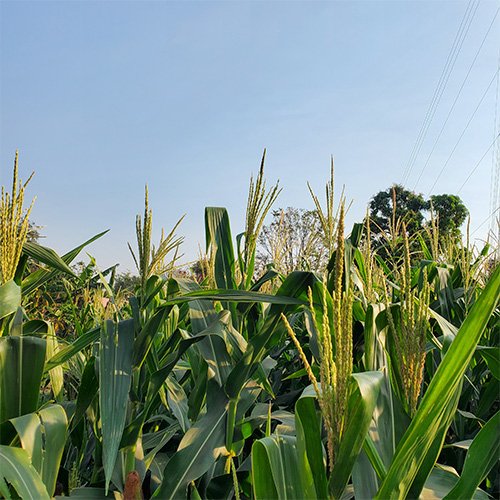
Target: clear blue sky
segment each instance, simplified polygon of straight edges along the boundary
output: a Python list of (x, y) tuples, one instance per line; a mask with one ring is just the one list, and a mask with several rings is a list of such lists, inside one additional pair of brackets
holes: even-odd
[[(179, 232), (186, 237), (186, 257), (195, 258), (198, 244), (203, 244), (203, 208), (208, 205), (227, 206), (235, 234), (243, 230), (247, 187), (250, 174), (257, 171), (263, 147), (268, 147), (267, 175), (270, 183), (278, 178), (284, 188), (276, 206), (312, 207), (305, 182), (309, 180), (321, 195), (329, 173), (329, 155), (335, 155), (337, 187), (345, 185), (348, 198), (353, 200), (349, 222), (362, 218), (371, 195), (400, 180), (466, 7), (465, 1), (278, 2), (14, 1), (1, 1), (0, 80), (0, 183), (8, 183), (15, 149), (19, 148), (22, 177), (36, 170), (29, 194), (38, 196), (32, 218), (44, 227), (45, 243), (62, 253), (97, 232), (110, 227), (110, 233), (90, 249), (102, 267), (121, 261), (121, 270), (134, 268), (125, 243), (134, 241), (134, 215), (142, 210), (144, 183), (148, 183), (156, 228), (170, 228), (183, 213), (188, 214)], [(417, 190), (426, 195), (497, 69), (500, 43), (500, 18), (499, 14)], [(493, 84), (433, 193), (455, 193), (493, 140), (496, 88)], [(411, 189), (500, 2), (483, 0), (477, 11), (409, 181)], [(471, 211), (474, 229), (488, 216), (492, 156), (490, 151), (460, 194)], [(485, 236), (487, 223), (474, 236)]]

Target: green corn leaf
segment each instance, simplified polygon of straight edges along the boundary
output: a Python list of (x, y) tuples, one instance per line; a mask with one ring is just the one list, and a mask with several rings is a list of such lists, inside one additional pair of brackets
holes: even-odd
[(278, 436), (274, 435), (255, 441), (252, 447), (252, 479), (254, 495), (256, 500), (265, 500), (272, 499), (285, 500), (313, 498), (317, 498), (313, 476), (307, 460), (299, 460), (297, 440), (294, 436)]
[[(175, 300), (179, 303), (188, 302), (189, 304), (189, 312), (193, 334), (197, 334), (209, 327), (217, 318), (217, 314), (211, 302), (212, 297), (205, 297), (200, 285), (192, 280), (176, 278), (176, 281), (182, 291), (186, 292), (182, 297), (182, 298), (172, 300), (170, 303), (175, 303)], [(202, 300), (206, 298), (208, 300)]]
[[(49, 375), (52, 389), (56, 401), (61, 402), (63, 399), (64, 373), (61, 365), (55, 367), (49, 371)], [(53, 357), (59, 351), (59, 344), (52, 325), (48, 323), (48, 329), (46, 338), (47, 346), (46, 356), (47, 360)]]
[(33, 242), (26, 241), (23, 246), (23, 252), (33, 259), (46, 265), (53, 269), (71, 275), (76, 276), (66, 262), (53, 250)]
[(28, 320), (23, 323), (22, 328), (23, 335), (31, 335), (40, 336), (47, 335), (50, 329), (50, 323), (42, 320)]
[(144, 458), (144, 462), (146, 469), (150, 468), (158, 452), (160, 452), (165, 445), (174, 437), (179, 430), (178, 424), (172, 424), (162, 431), (155, 431), (152, 435), (150, 440), (148, 434), (143, 434), (142, 440), (144, 451), (147, 452)]
[[(189, 410), (188, 415), (191, 420), (196, 420), (201, 410), (206, 398), (206, 394), (208, 378), (208, 365), (204, 360), (200, 360), (199, 366), (194, 375), (193, 373), (194, 385), (188, 396), (188, 404)], [(189, 357), (193, 357), (192, 352), (188, 354)]]
[(133, 361), (134, 367), (139, 368), (141, 367), (150, 349), (155, 336), (161, 327), (169, 311), (170, 307), (162, 307), (157, 309), (151, 318), (147, 322), (136, 337), (134, 344), (134, 357)]
[(160, 276), (156, 275), (151, 275), (148, 279), (145, 287), (143, 300), (141, 305), (144, 310), (149, 305), (162, 289), (165, 285), (165, 281)]
[[(377, 495), (378, 499), (398, 498), (402, 499), (406, 497), (429, 451), (433, 445), (443, 423), (448, 418), (450, 401), (456, 397), (456, 392), (486, 325), (498, 302), (500, 286), (500, 267), (497, 267), (484, 290), (472, 308), (446, 353), (433, 378), (408, 429), (398, 445), (395, 456), (388, 471), (386, 478), (382, 484)], [(418, 484), (412, 487), (418, 489)]]
[(0, 319), (8, 316), (16, 312), (18, 308), (21, 304), (21, 288), (12, 280), (11, 280), (0, 286)]
[(444, 499), (449, 500), (459, 498), (473, 498), (476, 489), (494, 465), (497, 463), (500, 449), (500, 412), (497, 412), (483, 427), (475, 437), (470, 446), (466, 456), (461, 476), (457, 483)]
[[(236, 265), (233, 246), (229, 217), (226, 209), (218, 207), (206, 207), (205, 212), (206, 246), (208, 252), (210, 247), (214, 267), (213, 271), (216, 285), (218, 289), (237, 289), (235, 270)], [(238, 317), (235, 303), (222, 303), (223, 307), (231, 311), (234, 325), (237, 326)]]
[(220, 388), (213, 388), (213, 392), (206, 396), (210, 403), (206, 414), (187, 431), (180, 443), (177, 451), (168, 462), (165, 468), (163, 481), (152, 497), (164, 500), (170, 500), (176, 498), (185, 498), (188, 484), (192, 481), (202, 476), (212, 465), (219, 455), (224, 443), (225, 434), (224, 430), (227, 410), (227, 399)]
[[(454, 468), (441, 466), (439, 464), (433, 468), (419, 497), (422, 500), (437, 500), (445, 498), (448, 493), (456, 485), (460, 478)], [(476, 489), (471, 496), (452, 496), (453, 500), (458, 499), (489, 500), (491, 497), (483, 491), (479, 489)]]
[(25, 335), (13, 337), (0, 337), (0, 422), (35, 411), (38, 406), (40, 387), (46, 355), (46, 340)]
[(98, 391), (99, 386), (95, 364), (96, 360), (95, 356), (91, 356), (88, 360), (85, 366), (81, 379), (77, 398), (75, 411), (72, 418), (72, 424), (73, 428), (77, 425), (84, 416), (85, 412), (92, 402)]
[[(230, 317), (227, 311), (222, 312), (218, 315), (215, 310), (212, 303), (207, 300), (193, 300), (189, 302), (189, 310), (193, 334), (206, 334), (198, 345), (198, 349), (209, 366), (209, 370), (210, 376), (214, 376), (219, 385), (224, 385), (233, 364), (226, 344), (226, 340), (231, 340), (232, 334), (230, 327)], [(194, 290), (191, 293), (199, 294), (201, 290), (198, 284), (188, 280), (178, 280), (179, 286), (184, 290)]]
[(297, 448), (299, 460), (302, 469), (306, 467), (306, 460), (312, 472), (315, 488), (316, 498), (328, 498), (328, 486), (326, 472), (326, 465), (321, 438), (321, 419), (316, 409), (315, 401), (316, 397), (309, 392), (310, 396), (303, 394), (297, 401), (295, 407), (295, 419), (297, 439)]
[[(120, 493), (116, 491), (106, 494), (104, 488), (90, 487), (79, 487), (72, 490), (69, 496), (69, 498), (75, 498), (82, 500), (101, 500), (104, 498), (111, 498), (115, 500), (120, 500), (124, 497)], [(67, 498), (66, 496), (56, 496), (55, 498), (59, 500), (63, 500)]]
[(17, 311), (15, 313), (10, 321), (8, 334), (12, 336), (19, 336), (23, 335), (23, 327), (24, 311), (22, 307), (18, 307)]
[(446, 437), (447, 431), (453, 420), (456, 410), (462, 389), (462, 383), (461, 381), (455, 390), (455, 394), (444, 408), (442, 417), (437, 423), (432, 442), (421, 458), (421, 462), (420, 467), (411, 486), (407, 497), (412, 498), (418, 498), (426, 484), (428, 484), (430, 475), (433, 473), (434, 467), (439, 456)]
[(305, 305), (307, 301), (287, 296), (279, 295), (273, 295), (250, 291), (238, 290), (200, 290), (184, 294), (168, 301), (167, 304), (175, 304), (192, 301), (198, 299), (244, 303), (267, 303), (279, 305)]
[(190, 422), (188, 418), (188, 403), (186, 394), (181, 384), (177, 381), (175, 377), (171, 375), (166, 379), (167, 398), (170, 409), (176, 418), (183, 432), (186, 432), (190, 426)]
[[(40, 269), (32, 273), (23, 280), (22, 285), (22, 289), (23, 297), (35, 290), (44, 283), (58, 274), (61, 270), (55, 270), (49, 271), (44, 269)], [(96, 235), (83, 243), (61, 257), (63, 262), (68, 265), (75, 259), (82, 249), (108, 232), (107, 230)]]
[(482, 347), (477, 347), (479, 352), (485, 361), (493, 376), (498, 380), (500, 380), (500, 347)]
[(342, 436), (331, 476), (329, 487), (333, 498), (340, 498), (347, 484), (357, 458), (362, 448), (368, 432), (382, 383), (384, 378), (381, 372), (373, 372), (353, 373), (351, 379), (351, 389), (347, 408), (346, 427)]
[(368, 435), (363, 445), (363, 450), (358, 457), (352, 472), (352, 481), (356, 495), (362, 498), (373, 498), (378, 490), (381, 478), (385, 477), (387, 467), (391, 462), (396, 446), (396, 436), (397, 424), (404, 420), (395, 416), (393, 396), (388, 369), (388, 358), (385, 345), (387, 328), (384, 304), (372, 304), (367, 307), (364, 319), (364, 332), (365, 350), (363, 362), (365, 370), (374, 371), (379, 371), (384, 375), (376, 405), (373, 413)]
[(79, 337), (72, 343), (62, 349), (49, 359), (44, 370), (49, 371), (64, 363), (73, 356), (98, 340), (100, 336), (100, 329), (97, 327), (87, 332)]
[[(363, 444), (363, 450), (366, 454), (375, 472), (378, 479), (382, 480), (386, 477), (387, 471), (385, 465), (381, 458), (375, 445), (371, 437), (368, 435)], [(354, 471), (353, 473), (353, 484), (354, 482)]]
[(236, 360), (240, 359), (242, 354), (246, 347), (246, 342), (239, 333), (232, 328), (231, 323), (231, 317), (229, 311), (222, 311), (211, 325), (197, 335), (203, 334), (205, 337), (199, 342), (197, 346), (203, 358), (207, 362), (209, 369), (209, 376), (214, 376), (218, 384), (222, 386), (225, 382)]
[(109, 320), (104, 323), (101, 330), (101, 334), (99, 354), (99, 403), (101, 414), (103, 449), (103, 463), (106, 481), (105, 482), (107, 492), (117, 457), (119, 447), (126, 421), (128, 402), (128, 394), (131, 386), (133, 345), (134, 337), (134, 323), (131, 319), (115, 323)]
[[(257, 368), (259, 363), (266, 357), (269, 349), (275, 346), (285, 333), (280, 314), (292, 312), (297, 309), (297, 304), (276, 302), (272, 304), (262, 326), (254, 337), (248, 342), (246, 350), (242, 357), (233, 368), (225, 385), (226, 392), (231, 399), (236, 398), (246, 382)], [(297, 300), (306, 305), (308, 288), (313, 286), (318, 280), (314, 274), (309, 272), (292, 272), (286, 278), (276, 293), (276, 297)]]
[(11, 447), (0, 445), (0, 493), (7, 498), (10, 498), (7, 483), (13, 486), (20, 498), (27, 500), (49, 500), (50, 498), (43, 482), (39, 475), (31, 463), (30, 458), (27, 452), (21, 448)]
[(22, 448), (26, 450), (31, 459), (31, 463), (42, 479), (48, 493), (52, 496), (55, 490), (59, 467), (66, 442), (68, 421), (64, 409), (59, 405), (51, 405), (37, 412), (21, 416), (10, 420), (20, 438)]
[(205, 210), (205, 223), (207, 251), (211, 248), (215, 253), (215, 279), (217, 287), (221, 289), (237, 289), (234, 275), (235, 267), (235, 261), (228, 212), (225, 208), (217, 207), (207, 207)]
[(123, 434), (122, 440), (120, 444), (120, 448), (126, 447), (135, 444), (139, 436), (145, 421), (150, 417), (159, 404), (160, 398), (159, 392), (171, 372), (180, 358), (191, 345), (205, 338), (205, 334), (187, 338), (183, 338), (177, 329), (172, 336), (168, 339), (167, 344), (169, 347), (169, 353), (162, 362), (161, 368), (155, 372), (151, 374), (149, 387), (144, 410), (138, 416), (135, 420), (128, 425)]
[(279, 273), (273, 268), (269, 266), (268, 265), (268, 270), (253, 284), (250, 290), (253, 291), (257, 292), (265, 283), (279, 276)]

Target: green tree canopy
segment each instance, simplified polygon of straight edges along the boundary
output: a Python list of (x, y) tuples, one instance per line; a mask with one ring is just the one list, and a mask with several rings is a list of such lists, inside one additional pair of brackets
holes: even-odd
[(445, 194), (433, 195), (430, 198), (431, 209), (433, 213), (437, 218), (439, 231), (441, 235), (456, 236), (460, 235), (460, 228), (465, 221), (469, 213), (462, 201), (457, 195)]
[(429, 207), (429, 203), (424, 199), (422, 195), (406, 189), (399, 184), (395, 184), (387, 189), (376, 194), (372, 199), (369, 206), (370, 208), (371, 228), (373, 235), (378, 235), (382, 232), (390, 233), (392, 224), (398, 221), (404, 222), (409, 232), (413, 233), (421, 229), (425, 220), (424, 213)]
[(371, 199), (369, 206), (370, 226), (372, 243), (381, 257), (397, 261), (402, 255), (402, 239), (403, 223), (410, 238), (410, 246), (412, 253), (420, 251), (420, 243), (415, 236), (420, 233), (424, 239), (428, 239), (429, 235), (427, 229), (431, 228), (432, 221), (437, 221), (438, 235), (440, 241), (460, 237), (460, 228), (468, 215), (468, 211), (459, 196), (447, 194), (432, 195), (429, 199), (425, 199), (423, 195), (407, 189), (400, 185), (396, 184), (387, 189), (379, 192)]

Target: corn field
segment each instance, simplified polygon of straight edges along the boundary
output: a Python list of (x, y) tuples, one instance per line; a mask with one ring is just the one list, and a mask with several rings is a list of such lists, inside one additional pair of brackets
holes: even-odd
[(279, 185), (266, 186), (263, 160), (258, 175), (250, 181), (244, 231), (234, 237), (226, 208), (205, 208), (206, 249), (199, 261), (202, 270), (199, 279), (177, 272), (182, 243), (178, 224), (153, 243), (153, 214), (146, 191), (144, 212), (136, 218), (137, 241), (130, 246), (140, 279), (130, 291), (114, 287), (114, 269), (100, 270), (95, 261), (77, 271), (74, 264), (81, 251), (106, 234), (98, 234), (63, 255), (26, 239), (32, 203), (25, 201), (26, 184), (19, 180), (16, 155), (12, 189), (2, 189), (0, 212), (0, 497), (31, 499), (59, 498), (172, 499), (445, 499), (498, 498), (500, 493), (499, 332), (500, 272), (489, 244), (477, 250), (465, 239), (443, 240), (432, 222), (425, 234), (409, 234), (404, 220), (393, 220), (385, 242), (392, 258), (384, 258), (373, 245), (369, 218), (346, 229), (344, 194), (334, 203), (333, 165), (324, 201), (309, 187), (329, 257), (323, 269), (293, 271), (285, 276), (280, 270), (280, 243), (273, 247), (273, 262), (257, 273), (256, 252), (264, 221), (280, 193)]

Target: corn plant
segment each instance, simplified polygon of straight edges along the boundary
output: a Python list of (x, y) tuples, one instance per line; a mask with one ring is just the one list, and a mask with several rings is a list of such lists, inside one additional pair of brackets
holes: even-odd
[[(4, 220), (17, 242), (2, 253), (10, 279), (0, 286), (0, 497), (45, 498), (61, 495), (84, 498), (350, 498), (485, 498), (498, 493), (498, 347), (500, 270), (491, 263), (488, 247), (478, 252), (465, 243), (444, 241), (431, 226), (429, 235), (411, 235), (394, 210), (390, 238), (378, 253), (371, 245), (369, 218), (344, 235), (344, 196), (334, 212), (333, 170), (326, 189), (326, 209), (309, 188), (320, 217), (321, 237), (330, 254), (324, 275), (298, 270), (283, 276), (271, 267), (258, 274), (253, 267), (257, 237), (279, 188), (265, 189), (262, 162), (258, 177), (250, 183), (245, 231), (233, 239), (229, 215), (225, 208), (209, 207), (205, 209), (206, 278), (198, 282), (175, 273), (181, 240), (175, 235), (178, 225), (154, 247), (152, 215), (146, 190), (144, 215), (136, 218), (137, 248), (134, 252), (141, 283), (125, 299), (113, 289), (113, 270), (100, 271), (95, 260), (77, 274), (70, 266), (81, 250), (104, 232), (61, 256), (39, 244), (18, 241), (23, 235), (22, 183), (15, 179), (12, 193), (4, 192)], [(60, 314), (73, 326), (70, 335), (62, 335), (64, 328), (47, 320)], [(387, 247), (396, 255), (386, 256)]]

